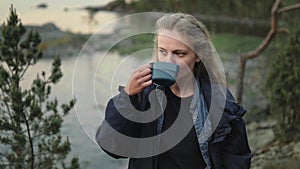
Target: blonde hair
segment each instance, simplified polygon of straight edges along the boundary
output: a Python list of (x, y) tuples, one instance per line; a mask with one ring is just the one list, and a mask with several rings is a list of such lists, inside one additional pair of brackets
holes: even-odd
[(194, 72), (195, 78), (209, 78), (211, 83), (216, 83), (224, 85), (226, 84), (225, 76), (222, 64), (216, 51), (210, 40), (208, 32), (205, 25), (201, 21), (197, 20), (194, 16), (188, 14), (180, 13), (172, 13), (170, 14), (166, 14), (164, 15), (156, 21), (156, 34), (154, 40), (154, 47), (155, 51), (153, 57), (154, 61), (157, 61), (157, 37), (161, 31), (166, 30), (175, 31), (179, 33), (189, 40), (191, 45), (190, 47), (198, 57), (200, 57), (201, 61), (195, 64)]

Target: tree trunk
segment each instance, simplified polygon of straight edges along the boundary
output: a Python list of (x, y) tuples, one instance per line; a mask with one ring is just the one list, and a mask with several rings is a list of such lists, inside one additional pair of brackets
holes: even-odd
[(281, 0), (275, 0), (275, 1), (272, 7), (271, 12), (270, 25), (270, 29), (268, 33), (264, 39), (258, 47), (254, 50), (244, 54), (241, 54), (239, 58), (240, 59), (238, 71), (238, 77), (237, 75), (238, 81), (236, 93), (237, 102), (240, 103), (242, 103), (243, 90), (244, 82), (245, 68), (247, 60), (255, 58), (259, 56), (267, 47), (269, 45), (275, 34), (277, 29), (277, 21), (278, 9), (281, 2)]
[(277, 26), (278, 20), (278, 16), (281, 14), (295, 10), (300, 9), (300, 3), (295, 4), (288, 6), (280, 8), (279, 7), (281, 3), (282, 0), (275, 0), (271, 10), (270, 25), (270, 29), (268, 33), (264, 39), (258, 47), (254, 50), (244, 54), (241, 54), (239, 58), (240, 60), (238, 70), (238, 76), (237, 74), (238, 81), (236, 89), (236, 95), (237, 101), (238, 103), (242, 103), (243, 90), (244, 82), (245, 68), (247, 60), (255, 58), (259, 56), (268, 46), (274, 37), (276, 33), (281, 32), (288, 32), (288, 30), (286, 29), (278, 29), (278, 24)]
[(237, 102), (240, 103), (242, 102), (243, 92), (244, 77), (245, 73), (246, 61), (248, 60), (246, 60), (242, 57), (240, 57), (237, 77), (238, 79), (237, 85), (236, 96)]

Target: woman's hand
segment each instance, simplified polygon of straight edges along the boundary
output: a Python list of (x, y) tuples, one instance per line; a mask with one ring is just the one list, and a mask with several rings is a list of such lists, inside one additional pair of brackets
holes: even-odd
[(133, 71), (129, 80), (129, 81), (125, 87), (125, 92), (129, 95), (134, 95), (139, 93), (140, 92), (146, 87), (152, 84), (152, 73), (151, 66), (150, 64), (146, 64), (141, 66), (140, 67)]

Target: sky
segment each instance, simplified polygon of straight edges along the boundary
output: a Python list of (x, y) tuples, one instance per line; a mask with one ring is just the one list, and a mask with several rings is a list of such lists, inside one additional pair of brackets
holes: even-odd
[[(64, 30), (68, 30), (72, 31), (76, 33), (85, 33), (89, 31), (93, 31), (87, 23), (88, 13), (82, 10), (75, 10), (81, 7), (88, 6), (100, 6), (104, 5), (108, 3), (113, 0), (0, 0), (0, 20), (1, 24), (6, 20), (9, 14), (9, 10), (11, 3), (16, 9), (17, 13), (19, 17), (24, 25), (42, 25), (46, 23), (51, 22), (55, 23), (60, 29)], [(99, 12), (95, 17), (98, 25), (104, 25), (110, 21), (116, 19), (117, 15), (112, 12)], [(47, 8), (37, 8), (38, 4), (47, 4)], [(69, 9), (66, 13), (65, 8)]]

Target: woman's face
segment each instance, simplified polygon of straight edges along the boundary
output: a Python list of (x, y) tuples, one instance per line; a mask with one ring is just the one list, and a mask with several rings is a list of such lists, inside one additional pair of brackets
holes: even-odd
[(192, 75), (193, 75), (193, 71), (194, 69), (195, 63), (200, 61), (200, 58), (196, 56), (196, 55), (192, 49), (191, 50), (191, 45), (187, 39), (179, 34), (178, 32), (174, 31), (165, 30), (161, 32), (160, 32), (157, 37), (157, 57), (158, 61), (163, 62), (168, 62), (176, 64), (179, 66), (179, 72), (177, 78), (177, 80), (181, 80)]

